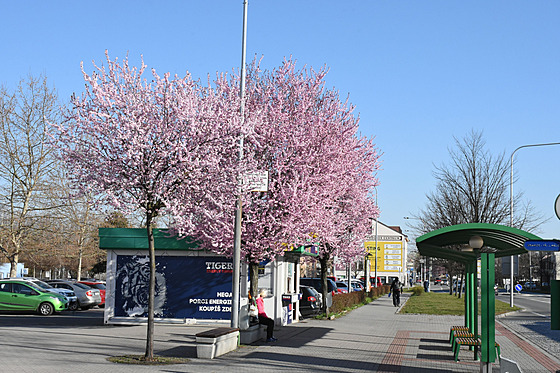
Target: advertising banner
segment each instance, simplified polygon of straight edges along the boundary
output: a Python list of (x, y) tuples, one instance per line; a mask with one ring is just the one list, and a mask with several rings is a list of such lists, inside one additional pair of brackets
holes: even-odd
[[(155, 317), (166, 318), (230, 319), (231, 309), (232, 274), (233, 266), (231, 259), (215, 257), (165, 256), (156, 256), (156, 263)], [(124, 317), (147, 317), (149, 273), (149, 260), (147, 256), (133, 255), (119, 255), (117, 259), (117, 266), (114, 316)]]

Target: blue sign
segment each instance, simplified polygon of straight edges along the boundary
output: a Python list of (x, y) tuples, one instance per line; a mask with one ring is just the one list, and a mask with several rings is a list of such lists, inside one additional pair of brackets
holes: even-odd
[(560, 251), (560, 241), (556, 240), (534, 240), (530, 241), (526, 241), (524, 244), (524, 248), (529, 251)]
[[(156, 262), (155, 316), (163, 318), (231, 319), (232, 290), (232, 275), (233, 267), (232, 260), (218, 257), (166, 256), (156, 256)], [(117, 266), (115, 296), (115, 316), (126, 317), (147, 317), (149, 273), (149, 261), (146, 256), (138, 255), (119, 255), (117, 259)]]
[(522, 290), (522, 285), (520, 284), (516, 284), (515, 286), (515, 290), (519, 292)]

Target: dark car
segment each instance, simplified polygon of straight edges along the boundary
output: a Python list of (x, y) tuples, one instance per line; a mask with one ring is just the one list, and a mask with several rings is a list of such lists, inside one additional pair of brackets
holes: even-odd
[(300, 312), (303, 317), (312, 316), (319, 314), (321, 310), (320, 296), (318, 292), (312, 287), (303, 285), (300, 285), (300, 293), (302, 294), (302, 298), (299, 303), (299, 308)]
[[(322, 293), (322, 286), (321, 279), (319, 278), (301, 278), (300, 281), (300, 285), (304, 285), (313, 287), (314, 288), (320, 293)], [(333, 295), (340, 292), (339, 291), (335, 283), (332, 279), (327, 279), (327, 291), (332, 293)]]

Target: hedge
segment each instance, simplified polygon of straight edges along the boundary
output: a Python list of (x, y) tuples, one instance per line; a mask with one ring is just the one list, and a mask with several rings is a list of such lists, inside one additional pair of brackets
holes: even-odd
[(332, 305), (329, 309), (329, 313), (339, 313), (343, 311), (356, 305), (365, 303), (366, 298), (375, 299), (385, 294), (389, 293), (390, 285), (383, 285), (380, 287), (371, 289), (370, 292), (360, 291), (353, 292), (347, 293), (342, 293), (333, 295), (333, 300)]

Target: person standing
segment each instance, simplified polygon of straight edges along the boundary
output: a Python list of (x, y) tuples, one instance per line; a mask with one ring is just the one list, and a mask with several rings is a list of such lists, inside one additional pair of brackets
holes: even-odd
[(393, 299), (393, 304), (396, 308), (400, 306), (400, 301), (401, 285), (398, 279), (399, 278), (395, 278), (392, 283), (390, 289), (392, 293)]
[(256, 301), (258, 310), (258, 314), (259, 324), (266, 325), (267, 327), (267, 337), (266, 342), (274, 342), (278, 340), (273, 337), (274, 321), (266, 315), (264, 308), (264, 299), (267, 295), (267, 289), (260, 289), (259, 296)]

